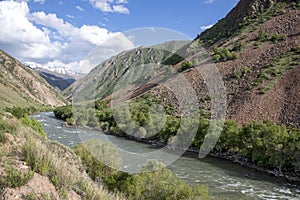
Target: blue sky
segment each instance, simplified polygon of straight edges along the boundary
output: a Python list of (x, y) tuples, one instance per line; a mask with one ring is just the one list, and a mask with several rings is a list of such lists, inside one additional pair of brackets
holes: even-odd
[[(53, 67), (63, 67), (72, 69), (76, 69), (80, 65), (80, 61), (93, 49), (108, 39), (115, 36), (119, 33), (132, 29), (147, 27), (158, 27), (170, 29), (186, 35), (190, 38), (194, 38), (202, 31), (222, 18), (237, 4), (238, 0), (140, 0), (22, 0), (16, 1), (0, 1), (0, 48), (9, 53), (23, 62), (30, 61)], [(122, 42), (113, 47), (117, 51), (129, 49), (136, 45), (129, 42)]]

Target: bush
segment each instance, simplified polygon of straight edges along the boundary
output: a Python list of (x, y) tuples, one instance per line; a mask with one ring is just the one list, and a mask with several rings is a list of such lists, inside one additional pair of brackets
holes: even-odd
[(24, 108), (18, 107), (14, 107), (12, 108), (6, 108), (6, 111), (11, 113), (13, 115), (19, 119), (23, 117), (24, 117), (25, 114), (28, 114), (28, 110)]
[(238, 58), (238, 57), (237, 53), (234, 53), (230, 52), (230, 50), (226, 48), (219, 48), (214, 46), (213, 48), (214, 54), (212, 58), (213, 58), (214, 62), (224, 61), (229, 60), (234, 60)]
[(193, 64), (192, 63), (188, 61), (183, 61), (185, 62), (182, 62), (181, 66), (178, 70), (178, 72), (181, 72), (191, 68), (193, 68)]
[[(28, 114), (29, 115), (38, 111), (37, 107), (29, 106), (25, 108), (21, 107), (6, 108), (6, 111), (11, 113), (13, 115), (19, 119), (25, 116), (25, 114)], [(46, 109), (48, 108), (40, 108), (40, 110)]]
[(55, 117), (59, 119), (65, 120), (69, 118), (72, 118), (73, 117), (73, 113), (72, 106), (68, 105), (68, 106), (59, 107), (54, 110)]
[[(208, 197), (207, 188), (203, 186), (197, 185), (193, 187), (190, 186), (182, 180), (178, 178), (168, 169), (164, 168), (157, 170), (162, 166), (154, 162), (148, 163), (146, 168), (145, 166), (145, 171), (139, 174), (133, 175), (123, 172), (117, 171), (108, 167), (92, 156), (90, 152), (83, 145), (79, 145), (74, 148), (77, 155), (81, 158), (83, 162), (86, 166), (86, 170), (89, 175), (95, 180), (102, 180), (110, 191), (118, 191), (126, 195), (130, 199), (142, 200), (143, 199), (204, 199)], [(157, 171), (147, 172), (146, 171), (152, 170), (152, 169)]]
[(242, 41), (240, 41), (236, 44), (235, 45), (233, 49), (233, 51), (238, 51), (242, 50), (242, 49), (246, 44)]
[(281, 35), (277, 33), (273, 34), (271, 37), (271, 41), (273, 42), (277, 42), (282, 40), (286, 40), (286, 36), (285, 35)]
[(155, 199), (159, 200), (168, 199), (204, 199), (208, 198), (207, 188), (203, 186), (197, 185), (193, 187), (189, 185), (182, 180), (178, 178), (169, 170), (164, 168), (158, 170), (150, 172), (144, 172), (129, 177), (124, 183), (121, 190), (129, 199), (138, 200)]
[(33, 177), (34, 176), (34, 172), (30, 170), (26, 173), (20, 172), (22, 171), (17, 170), (11, 166), (10, 166), (7, 164), (4, 165), (7, 176), (3, 177), (0, 176), (0, 187), (2, 187), (2, 189), (7, 187), (12, 188), (18, 188), (24, 185), (30, 181)]
[(32, 117), (29, 117), (26, 113), (23, 118), (21, 120), (22, 124), (26, 125), (30, 127), (42, 136), (45, 137), (46, 137), (46, 134), (41, 123), (37, 121)]

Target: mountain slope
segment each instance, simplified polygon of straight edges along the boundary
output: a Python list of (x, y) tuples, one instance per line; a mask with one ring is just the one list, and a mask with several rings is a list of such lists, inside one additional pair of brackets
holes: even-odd
[(68, 77), (63, 77), (52, 74), (54, 73), (42, 71), (37, 71), (41, 77), (43, 77), (52, 87), (57, 88), (62, 91), (69, 87), (70, 85), (76, 81), (74, 78)]
[[(287, 3), (280, 1), (273, 1), (266, 6), (265, 1), (245, 0), (241, 0), (237, 6), (223, 19), (212, 28), (201, 34), (195, 39), (194, 43), (205, 44), (207, 50), (215, 61), (217, 67), (222, 75), (227, 92), (227, 101), (228, 105), (227, 118), (235, 120), (241, 124), (255, 120), (257, 121), (270, 120), (278, 124), (284, 124), (294, 127), (300, 127), (299, 112), (300, 114), (300, 99), (298, 98), (300, 91), (299, 84), (300, 78), (297, 73), (300, 67), (300, 14), (299, 5), (290, 1)], [(190, 70), (184, 73), (189, 79), (197, 92), (200, 100), (205, 98), (208, 94), (204, 89), (206, 86), (197, 74), (196, 70)], [(162, 99), (166, 99), (170, 105), (176, 102), (163, 88), (158, 87), (153, 89), (152, 93)], [(233, 26), (224, 22), (229, 22), (233, 19), (236, 24), (239, 21), (242, 25), (235, 28), (235, 34), (231, 33), (227, 35), (219, 32)], [(179, 51), (188, 51), (191, 47), (185, 47)], [(214, 40), (209, 41), (208, 35), (213, 36)], [(228, 57), (221, 52), (229, 53)], [(253, 12), (255, 7), (260, 8)]]
[[(76, 92), (76, 97), (81, 98), (89, 97), (95, 89), (95, 98), (104, 98), (108, 96), (112, 93), (117, 82), (126, 75), (133, 76), (133, 74), (139, 75), (142, 73), (146, 73), (145, 71), (153, 67), (152, 74), (148, 78), (155, 76), (156, 73), (161, 73), (162, 67), (159, 63), (167, 58), (174, 52), (179, 48), (188, 43), (188, 41), (172, 41), (150, 47), (140, 47), (120, 53), (120, 54), (109, 59), (101, 63), (97, 66), (87, 75), (83, 78), (76, 82), (64, 91), (63, 93), (67, 98), (71, 97), (72, 92)], [(98, 88), (92, 88), (91, 86), (94, 86)], [(151, 65), (154, 63), (156, 65)], [(141, 65), (145, 64), (146, 66)], [(131, 79), (132, 77), (128, 77)]]
[[(211, 57), (215, 62), (218, 69), (223, 78), (227, 93), (227, 118), (235, 120), (241, 124), (255, 120), (260, 121), (268, 119), (278, 124), (286, 124), (293, 127), (300, 127), (299, 113), (300, 109), (300, 101), (297, 97), (300, 92), (297, 83), (300, 77), (294, 73), (299, 71), (300, 63), (299, 57), (300, 25), (300, 10), (299, 5), (296, 1), (266, 0), (262, 1), (254, 0), (241, 0), (231, 12), (214, 26), (201, 34), (192, 42), (182, 47), (177, 52), (186, 52), (186, 56), (194, 52), (194, 47), (198, 45), (204, 45)], [(145, 57), (149, 58), (153, 57), (157, 58), (149, 61), (153, 62), (161, 62), (171, 65), (176, 69), (186, 65), (186, 61), (179, 57), (174, 57), (170, 54), (159, 57), (154, 52), (138, 49), (131, 52), (126, 52), (116, 56), (106, 62), (102, 63), (81, 81), (76, 84), (78, 90), (88, 92), (88, 88), (83, 87), (93, 83), (99, 87), (96, 91), (96, 97), (110, 99), (110, 95), (116, 82), (127, 75), (128, 64), (132, 67), (138, 66)], [(206, 106), (209, 112), (210, 102), (206, 85), (198, 71), (193, 69), (193, 63), (200, 63), (195, 60), (191, 60), (191, 66), (182, 72), (197, 93), (200, 105)], [(145, 84), (144, 87), (135, 88), (132, 84), (132, 90), (137, 90), (136, 95), (139, 96), (149, 92), (163, 101), (165, 105), (176, 106), (177, 101), (170, 91), (158, 84)], [(139, 51), (145, 51), (145, 54), (138, 54)], [(70, 89), (66, 94), (71, 95)], [(174, 115), (178, 113), (175, 108)]]
[(39, 76), (37, 72), (25, 66), (20, 62), (15, 59), (4, 52), (0, 50), (0, 96), (1, 102), (0, 108), (4, 108), (10, 106), (16, 105), (18, 106), (41, 105), (50, 105), (52, 106), (57, 105), (61, 105), (65, 104), (64, 98), (47, 83), (43, 78)]

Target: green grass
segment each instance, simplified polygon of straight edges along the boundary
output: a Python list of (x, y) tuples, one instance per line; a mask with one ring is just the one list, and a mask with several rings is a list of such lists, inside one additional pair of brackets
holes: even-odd
[[(6, 163), (4, 163), (5, 173), (6, 171), (6, 176), (0, 176), (0, 187), (5, 188), (5, 187), (14, 188), (18, 188), (26, 184), (32, 179), (34, 175), (33, 171), (29, 170), (26, 173), (16, 169), (10, 165)], [(1, 188), (0, 189), (1, 191)]]

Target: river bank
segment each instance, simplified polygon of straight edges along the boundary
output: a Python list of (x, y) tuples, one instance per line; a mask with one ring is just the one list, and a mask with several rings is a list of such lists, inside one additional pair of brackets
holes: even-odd
[[(246, 167), (228, 160), (219, 158), (212, 156), (207, 156), (203, 159), (199, 159), (197, 153), (187, 151), (186, 153), (173, 163), (167, 166), (178, 177), (191, 184), (199, 184), (206, 185), (211, 196), (218, 199), (243, 199), (247, 200), (258, 199), (264, 200), (277, 199), (287, 199), (296, 200), (300, 199), (300, 188), (299, 184), (292, 183), (284, 178), (278, 177)], [(93, 129), (64, 127), (62, 125), (63, 121), (56, 119), (51, 111), (46, 113), (41, 113), (34, 116), (36, 120), (41, 121), (49, 139), (60, 143), (70, 147), (73, 147), (83, 142), (85, 138), (93, 138), (96, 134), (98, 139), (108, 140), (119, 148), (132, 152), (154, 152), (156, 150), (154, 145), (149, 144), (111, 135), (99, 134), (99, 132)]]
[[(208, 154), (208, 155), (216, 158), (227, 160), (232, 162), (237, 163), (242, 167), (245, 167), (277, 177), (285, 178), (287, 180), (293, 183), (300, 184), (300, 176), (296, 174), (298, 173), (292, 172), (281, 172), (275, 169), (270, 169), (262, 167), (260, 167), (248, 158), (239, 154), (233, 154), (229, 152), (221, 152), (213, 151)], [(167, 145), (166, 143), (163, 143), (156, 139), (155, 136), (151, 138), (139, 138), (134, 136), (128, 135), (121, 135), (111, 132), (107, 133), (104, 133), (104, 134), (122, 138), (135, 141), (140, 143), (147, 144), (148, 144), (155, 148), (161, 148)], [(68, 124), (65, 122), (61, 125), (63, 126), (71, 128), (83, 128), (104, 132), (99, 128), (92, 127), (86, 126), (76, 126)], [(185, 150), (188, 152), (199, 153), (199, 148), (195, 147), (189, 147), (189, 148)], [(172, 146), (172, 148), (169, 148), (170, 152), (181, 147), (176, 147)]]

